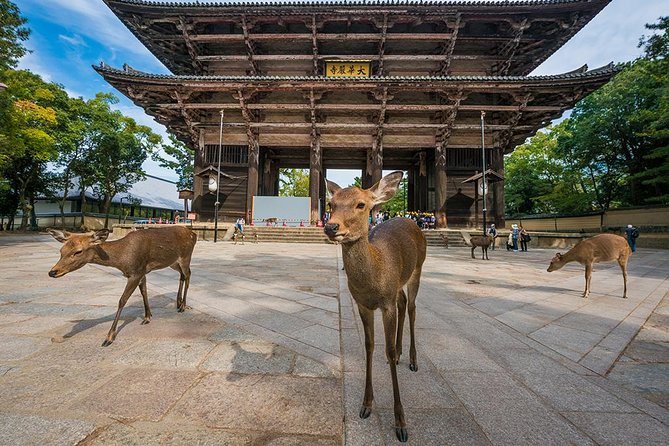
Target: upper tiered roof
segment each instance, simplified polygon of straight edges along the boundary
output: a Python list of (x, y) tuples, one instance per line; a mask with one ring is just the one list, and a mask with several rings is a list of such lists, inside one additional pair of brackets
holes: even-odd
[(163, 2), (140, 0), (103, 0), (111, 9), (154, 55), (176, 74), (267, 75), (322, 75), (323, 61), (329, 59), (360, 59), (373, 61), (373, 72), (378, 75), (526, 75), (557, 50), (608, 4), (611, 0), (552, 0), (480, 2), (468, 1), (404, 1), (250, 2)]

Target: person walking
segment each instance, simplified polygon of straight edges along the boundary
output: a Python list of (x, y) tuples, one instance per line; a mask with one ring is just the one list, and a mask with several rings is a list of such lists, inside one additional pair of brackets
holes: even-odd
[(625, 231), (627, 238), (628, 243), (633, 253), (636, 251), (636, 240), (639, 236), (639, 229), (634, 226), (630, 224), (628, 224), (626, 229), (625, 230)]
[(244, 227), (245, 221), (243, 217), (239, 217), (236, 222), (235, 225), (235, 226), (242, 235), (244, 232)]
[(526, 251), (528, 250), (527, 245), (527, 244), (531, 239), (531, 238), (528, 232), (521, 226), (519, 235), (520, 239), (521, 251), (527, 252)]
[(495, 224), (491, 224), (489, 229), (488, 230), (488, 235), (492, 236), (493, 240), (492, 241), (492, 250), (495, 250), (495, 242), (498, 235), (497, 232), (497, 228), (496, 230)]
[(517, 224), (512, 224), (512, 229), (511, 234), (513, 249), (514, 252), (518, 252), (518, 242), (519, 234), (520, 232)]

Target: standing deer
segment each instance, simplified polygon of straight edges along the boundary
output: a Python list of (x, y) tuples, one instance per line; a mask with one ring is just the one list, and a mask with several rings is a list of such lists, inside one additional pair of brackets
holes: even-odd
[(481, 247), (482, 251), (482, 260), (489, 260), (488, 255), (488, 250), (489, 246), (493, 243), (493, 237), (490, 235), (483, 236), (473, 236), (469, 239), (472, 246), (471, 251), (471, 257), (475, 258), (474, 253), (475, 247)]
[(565, 254), (557, 253), (552, 259), (547, 271), (550, 272), (560, 269), (566, 264), (570, 262), (576, 261), (585, 266), (585, 289), (583, 294), (583, 298), (587, 298), (590, 292), (591, 277), (594, 263), (610, 261), (616, 260), (622, 271), (624, 282), (624, 287), (623, 298), (627, 298), (627, 262), (632, 253), (627, 242), (623, 237), (613, 234), (601, 234), (581, 241), (577, 244)]
[(149, 324), (152, 315), (149, 308), (146, 281), (146, 274), (154, 270), (170, 267), (180, 273), (179, 289), (177, 296), (177, 310), (182, 313), (186, 308), (186, 297), (191, 274), (190, 263), (192, 254), (197, 238), (196, 234), (185, 226), (175, 226), (171, 227), (139, 230), (131, 232), (121, 239), (107, 242), (110, 230), (104, 229), (96, 231), (92, 234), (73, 234), (53, 229), (47, 230), (55, 239), (63, 243), (60, 259), (49, 272), (50, 277), (57, 278), (91, 263), (118, 268), (128, 280), (121, 296), (113, 324), (102, 346), (108, 346), (115, 340), (118, 321), (122, 310), (131, 294), (139, 286), (143, 299), (145, 313), (142, 324)]
[[(426, 256), (426, 240), (422, 232), (413, 221), (403, 218), (394, 218), (376, 226), (370, 233), (368, 227), (368, 216), (374, 207), (387, 201), (395, 195), (403, 172), (394, 172), (381, 179), (374, 187), (364, 190), (357, 187), (343, 188), (328, 180), (327, 187), (330, 194), (331, 216), (323, 230), (330, 239), (341, 243), (344, 265), (348, 279), (348, 287), (357, 304), (364, 328), (366, 355), (366, 377), (364, 397), (359, 415), (363, 419), (370, 416), (373, 400), (372, 375), (372, 358), (374, 347), (374, 310), (381, 309), (386, 345), (386, 353), (392, 377), (396, 437), (403, 443), (409, 438), (400, 397), (396, 368), (402, 352), (402, 340), (403, 326), (408, 303), (411, 340), (410, 347), (410, 370), (417, 371), (415, 339), (415, 301), (419, 286), (422, 266)], [(402, 288), (407, 285), (407, 294)]]

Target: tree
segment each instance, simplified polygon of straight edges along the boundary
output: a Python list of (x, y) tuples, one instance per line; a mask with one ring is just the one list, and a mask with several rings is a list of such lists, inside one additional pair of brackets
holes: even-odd
[(32, 212), (36, 194), (44, 191), (44, 186), (50, 183), (43, 179), (47, 163), (54, 160), (57, 156), (56, 137), (62, 109), (68, 98), (66, 93), (59, 85), (45, 82), (38, 76), (28, 71), (20, 71), (6, 70), (5, 77), (8, 87), (0, 96), (0, 157), (0, 180), (9, 184), (10, 194), (14, 194), (23, 212), (22, 230), (27, 228), (29, 216)]
[(505, 165), (505, 190), (506, 212), (510, 215), (518, 215), (544, 213), (572, 213), (592, 210), (592, 192), (581, 172), (569, 159), (558, 155), (558, 139), (568, 135), (568, 121), (555, 126), (550, 126), (544, 131), (539, 132), (525, 143), (517, 148), (507, 159)]
[(8, 0), (0, 0), (0, 72), (15, 67), (21, 57), (26, 54), (26, 49), (21, 42), (27, 40), (31, 31), (23, 26), (27, 21), (20, 13), (19, 8), (12, 2)]
[(279, 180), (280, 184), (279, 191), (279, 196), (305, 197), (309, 197), (309, 174), (307, 169), (280, 169), (280, 176)]
[(110, 110), (110, 104), (115, 102), (116, 98), (112, 96), (102, 106), (101, 115), (91, 124), (92, 138), (92, 149), (86, 153), (84, 162), (92, 167), (92, 184), (93, 192), (100, 201), (100, 212), (107, 214), (110, 207), (112, 198), (119, 193), (127, 192), (133, 184), (145, 178), (145, 174), (142, 168), (142, 164), (161, 141), (161, 137), (153, 133), (149, 127), (139, 125), (131, 118), (125, 116), (120, 112)]
[(169, 136), (170, 144), (163, 144), (161, 151), (169, 157), (164, 156), (159, 152), (154, 152), (152, 157), (162, 167), (175, 171), (179, 178), (177, 182), (178, 189), (193, 189), (194, 150), (189, 147), (177, 139), (174, 135), (170, 134)]

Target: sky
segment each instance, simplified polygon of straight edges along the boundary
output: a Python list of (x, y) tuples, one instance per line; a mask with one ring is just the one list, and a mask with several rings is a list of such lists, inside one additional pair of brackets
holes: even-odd
[[(101, 0), (13, 0), (27, 19), (32, 32), (26, 46), (31, 52), (20, 61), (19, 68), (28, 69), (40, 75), (46, 80), (61, 84), (71, 96), (90, 99), (98, 92), (113, 92), (120, 100), (116, 108), (140, 123), (149, 126), (166, 138), (166, 129), (103, 80), (90, 66), (103, 62), (119, 69), (125, 62), (137, 70), (164, 75), (170, 72), (122, 24)], [(614, 0), (572, 39), (534, 71), (533, 75), (557, 74), (570, 71), (586, 64), (592, 69), (614, 62), (630, 61), (641, 55), (642, 51), (638, 46), (640, 36), (650, 33), (643, 27), (647, 23), (655, 23), (660, 16), (669, 14), (669, 0)], [(351, 184), (360, 171), (328, 171), (328, 178), (343, 186)], [(144, 166), (148, 173), (167, 179), (176, 180), (176, 173), (162, 168), (149, 159)]]

